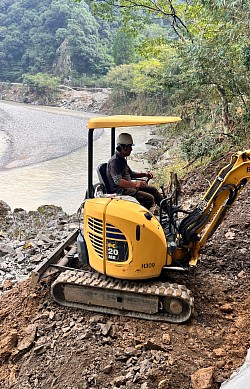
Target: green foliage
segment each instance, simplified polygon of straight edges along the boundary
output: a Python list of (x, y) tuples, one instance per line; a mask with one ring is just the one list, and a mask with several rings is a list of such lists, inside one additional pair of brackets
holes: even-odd
[(159, 60), (153, 58), (150, 60), (141, 61), (134, 66), (134, 81), (132, 90), (137, 94), (142, 93), (148, 94), (157, 93), (162, 90), (161, 79), (162, 79), (163, 65)]
[(134, 69), (134, 64), (125, 64), (112, 68), (104, 78), (107, 85), (109, 85), (115, 89), (115, 90), (119, 90), (126, 94), (132, 92), (133, 87)]
[(243, 61), (243, 64), (249, 72), (250, 68), (250, 45), (248, 45), (242, 48)]
[[(121, 69), (112, 69), (108, 75), (116, 89), (123, 89), (126, 83), (126, 95), (130, 97), (132, 92), (137, 100), (142, 96), (160, 100), (162, 113), (177, 112), (184, 118), (188, 129), (195, 131), (208, 123), (218, 129), (218, 134), (230, 133), (237, 142), (237, 132), (244, 135), (244, 121), (239, 116), (246, 117), (250, 109), (250, 74), (249, 27), (250, 9), (249, 2), (234, 0), (223, 1), (217, 0), (168, 1), (158, 0), (154, 1), (148, 0), (119, 0), (115, 3), (111, 0), (101, 0), (97, 2), (88, 0), (96, 14), (109, 18), (117, 16), (126, 30), (137, 37), (137, 51), (136, 62), (131, 69), (131, 81), (128, 74), (123, 75)], [(197, 136), (186, 140), (186, 154), (191, 155), (208, 155), (214, 148), (213, 144), (214, 138), (206, 133), (206, 142), (200, 145)]]
[(48, 0), (40, 2), (36, 0), (29, 1), (23, 0), (7, 0), (0, 2), (0, 81), (20, 81), (23, 73), (35, 74), (39, 72), (53, 74), (69, 80), (73, 71), (80, 74), (100, 76), (106, 73), (113, 64), (112, 53), (113, 35), (113, 27), (106, 23), (95, 18), (84, 1), (78, 4), (71, 0)]
[(87, 3), (91, 5), (93, 12), (101, 18), (107, 18), (110, 22), (118, 16), (126, 31), (131, 34), (136, 35), (147, 25), (154, 23), (157, 19), (159, 20), (163, 18), (168, 21), (166, 22), (172, 25), (177, 36), (189, 33), (188, 29), (179, 16), (179, 13), (181, 16), (186, 7), (184, 3), (177, 0), (158, 0), (154, 1), (150, 0), (118, 0), (115, 2), (112, 0), (99, 0), (98, 2), (94, 0), (86, 0)]
[(199, 158), (210, 157), (219, 153), (219, 151), (223, 145), (223, 137), (216, 131), (211, 131), (211, 129), (205, 128), (200, 128), (199, 131), (195, 131), (190, 135), (183, 139), (180, 145), (180, 149), (186, 159), (189, 161), (195, 160)]
[(23, 84), (27, 85), (31, 90), (35, 90), (38, 95), (41, 95), (45, 93), (49, 94), (54, 92), (57, 91), (58, 87), (60, 83), (60, 78), (56, 77), (53, 77), (48, 74), (44, 73), (38, 73), (33, 75), (27, 74), (25, 74), (21, 77), (23, 77)]
[(127, 64), (133, 62), (134, 52), (134, 50), (133, 39), (123, 31), (119, 30), (114, 41), (113, 50), (114, 61), (116, 66), (122, 65), (123, 64)]

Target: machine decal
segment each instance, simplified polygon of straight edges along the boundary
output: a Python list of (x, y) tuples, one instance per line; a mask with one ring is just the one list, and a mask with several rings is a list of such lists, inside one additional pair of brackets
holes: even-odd
[(155, 263), (151, 262), (153, 263), (143, 263), (142, 266), (143, 269), (150, 268), (151, 268), (155, 267)]
[(106, 226), (106, 250), (107, 260), (110, 261), (119, 262), (123, 262), (127, 261), (128, 257), (128, 244), (125, 236), (120, 229), (109, 223), (107, 223)]
[(128, 258), (128, 245), (126, 241), (120, 241), (108, 240), (107, 238), (107, 260), (117, 262), (123, 262), (127, 260)]
[(108, 259), (111, 260), (117, 261), (117, 260), (119, 257), (119, 253), (118, 249), (110, 247), (108, 249)]

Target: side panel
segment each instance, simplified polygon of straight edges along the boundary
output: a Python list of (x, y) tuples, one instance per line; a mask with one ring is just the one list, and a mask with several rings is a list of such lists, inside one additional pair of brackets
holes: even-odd
[(102, 274), (106, 273), (105, 259), (104, 234), (104, 219), (106, 210), (108, 203), (112, 200), (109, 198), (96, 198), (94, 199), (90, 199), (85, 202), (84, 211), (84, 224), (83, 228), (84, 236), (87, 247), (89, 258), (90, 266)]
[(120, 279), (146, 279), (156, 277), (160, 275), (162, 268), (166, 263), (167, 248), (165, 236), (161, 226), (157, 219), (152, 215), (151, 219), (145, 218), (148, 210), (137, 203), (117, 198), (94, 198), (86, 201), (84, 209), (84, 235), (88, 250), (90, 266), (101, 273)]

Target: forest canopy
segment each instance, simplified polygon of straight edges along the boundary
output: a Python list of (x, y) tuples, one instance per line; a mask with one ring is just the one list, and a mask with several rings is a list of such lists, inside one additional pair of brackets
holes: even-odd
[(83, 2), (77, 3), (72, 0), (1, 0), (0, 7), (0, 81), (20, 81), (24, 73), (34, 74), (41, 72), (48, 73), (59, 76), (63, 79), (69, 79), (76, 75), (99, 76), (105, 74), (113, 64), (112, 43), (114, 26), (92, 15), (87, 4)]
[(136, 50), (141, 57), (136, 64), (130, 64), (130, 70), (126, 69), (127, 74), (131, 73), (130, 78), (126, 83), (123, 67), (117, 67), (110, 70), (107, 76), (110, 84), (118, 89), (128, 98), (144, 94), (145, 99), (154, 97), (155, 109), (169, 111), (173, 107), (181, 113), (182, 117), (186, 117), (191, 129), (209, 123), (210, 129), (205, 140), (209, 141), (209, 133), (211, 133), (211, 145), (224, 134), (231, 134), (236, 143), (238, 136), (243, 137), (249, 132), (245, 129), (250, 120), (250, 87), (250, 45), (249, 41), (250, 31), (249, 23), (250, 17), (250, 2), (245, 0), (131, 0), (101, 0), (97, 2), (90, 0), (86, 0), (93, 8), (95, 14), (113, 21), (117, 13), (124, 30), (134, 36), (138, 35), (138, 31), (146, 30), (149, 26), (153, 29), (156, 22), (165, 28), (165, 34), (152, 35), (146, 36)]

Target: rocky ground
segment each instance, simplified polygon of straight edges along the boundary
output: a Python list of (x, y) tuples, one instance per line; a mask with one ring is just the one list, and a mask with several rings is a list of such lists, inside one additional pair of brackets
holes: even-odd
[[(79, 223), (76, 215), (69, 216), (58, 207), (52, 206), (42, 207), (36, 212), (26, 212), (22, 210), (10, 211), (7, 205), (2, 203), (0, 242), (0, 280), (1, 286), (0, 309), (0, 388), (9, 389), (50, 388), (85, 389), (124, 389), (128, 388), (143, 389), (218, 389), (225, 380), (243, 363), (250, 344), (249, 278), (250, 266), (249, 254), (250, 228), (250, 187), (245, 188), (226, 219), (203, 251), (200, 262), (195, 271), (188, 274), (170, 273), (168, 280), (184, 284), (193, 292), (195, 300), (195, 311), (192, 317), (187, 323), (180, 325), (133, 319), (122, 317), (97, 314), (75, 309), (64, 308), (53, 301), (50, 295), (50, 280), (46, 279), (33, 288), (30, 284), (29, 279), (23, 280), (36, 265), (49, 255), (62, 239), (66, 237)], [(207, 185), (203, 173), (197, 172), (196, 176), (186, 182), (182, 189), (192, 199), (201, 194)]]
[(73, 110), (89, 112), (100, 112), (101, 109), (105, 110), (104, 106), (111, 92), (110, 88), (89, 88), (75, 89), (65, 86), (61, 86), (56, 93), (49, 95), (38, 95), (30, 91), (29, 88), (21, 84), (13, 84), (7, 85), (4, 83), (0, 83), (0, 99), (4, 100), (36, 105), (40, 104), (41, 105), (61, 107)]

